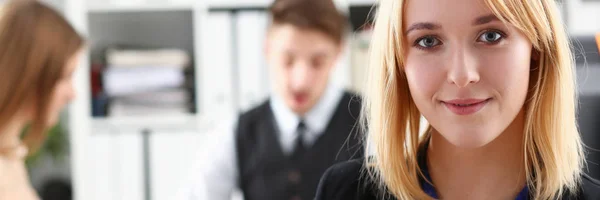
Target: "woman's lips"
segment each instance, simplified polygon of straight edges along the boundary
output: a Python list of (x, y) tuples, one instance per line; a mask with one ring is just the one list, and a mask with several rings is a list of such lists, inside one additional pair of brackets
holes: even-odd
[(473, 114), (477, 112), (487, 105), (487, 103), (492, 99), (490, 98), (486, 99), (456, 99), (448, 101), (442, 101), (443, 104), (452, 112), (458, 115), (468, 115)]

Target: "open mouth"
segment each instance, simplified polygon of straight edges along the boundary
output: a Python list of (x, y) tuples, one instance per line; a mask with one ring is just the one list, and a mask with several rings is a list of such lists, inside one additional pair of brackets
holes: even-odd
[(302, 103), (306, 102), (307, 98), (307, 95), (301, 94), (295, 94), (297, 95), (293, 95), (293, 98), (295, 102), (299, 104), (304, 104)]

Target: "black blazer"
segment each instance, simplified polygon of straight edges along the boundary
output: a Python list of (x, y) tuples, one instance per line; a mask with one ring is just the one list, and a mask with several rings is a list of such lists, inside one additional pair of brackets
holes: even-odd
[[(317, 192), (315, 200), (382, 200), (375, 185), (370, 181), (366, 180), (367, 176), (363, 171), (363, 160), (353, 160), (337, 164), (329, 168), (324, 174), (320, 182)], [(579, 193), (575, 196), (564, 196), (559, 199), (562, 200), (600, 200), (600, 182), (586, 175), (582, 175), (582, 185), (580, 186)]]

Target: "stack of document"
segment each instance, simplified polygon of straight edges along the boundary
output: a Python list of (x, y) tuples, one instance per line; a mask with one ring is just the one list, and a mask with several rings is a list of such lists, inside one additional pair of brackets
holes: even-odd
[(189, 113), (191, 109), (191, 98), (189, 92), (185, 89), (186, 78), (184, 71), (190, 64), (190, 57), (186, 51), (178, 49), (122, 50), (112, 49), (107, 51), (106, 57), (107, 67), (103, 75), (103, 82), (104, 90), (111, 100), (108, 110), (109, 116), (131, 116), (155, 114), (182, 114)]

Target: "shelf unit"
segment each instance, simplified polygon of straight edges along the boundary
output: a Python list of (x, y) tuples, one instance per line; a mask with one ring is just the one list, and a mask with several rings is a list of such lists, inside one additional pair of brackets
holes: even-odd
[[(196, 36), (194, 32), (194, 17), (193, 10), (189, 9), (180, 10), (162, 9), (164, 10), (154, 11), (126, 10), (118, 12), (112, 10), (105, 12), (90, 12), (88, 15), (88, 22), (89, 38), (91, 45), (91, 54), (94, 61), (92, 62), (102, 63), (100, 58), (106, 48), (121, 45), (145, 47), (172, 48), (176, 48), (184, 50), (189, 53), (192, 59), (191, 66), (194, 72), (199, 68), (195, 63), (197, 48), (195, 45)], [(175, 121), (181, 117), (177, 116), (163, 116), (157, 113), (152, 116), (133, 117), (124, 116), (132, 120), (125, 120), (131, 123), (129, 126), (136, 125), (145, 128), (149, 128), (155, 125), (155, 121), (145, 121), (149, 118), (166, 118), (166, 121)], [(91, 120), (94, 122), (105, 120), (105, 118), (122, 118), (119, 116), (113, 116), (109, 115), (105, 117), (95, 117)], [(195, 79), (196, 74), (193, 75), (191, 79)], [(183, 114), (180, 116), (186, 116), (189, 114)]]
[[(178, 184), (164, 180), (166, 171), (158, 171), (154, 170), (157, 160), (170, 164), (169, 158), (161, 157), (161, 152), (179, 152), (175, 149), (188, 148), (184, 144), (190, 141), (181, 141), (167, 144), (155, 140), (157, 133), (168, 133), (174, 135), (193, 133), (186, 140), (197, 141), (201, 140), (203, 132), (207, 132), (210, 127), (210, 119), (201, 116), (210, 114), (198, 112), (198, 102), (204, 101), (199, 97), (200, 91), (199, 84), (193, 84), (193, 91), (197, 99), (191, 103), (197, 108), (196, 112), (177, 114), (162, 114), (158, 113), (142, 116), (119, 116), (95, 117), (87, 116), (92, 126), (90, 140), (94, 143), (105, 140), (114, 141), (105, 146), (93, 146), (92, 153), (96, 153), (99, 162), (109, 162), (111, 170), (107, 170), (104, 175), (90, 177), (93, 181), (103, 183), (95, 186), (103, 189), (98, 189), (84, 198), (109, 199), (166, 199), (175, 190)], [(122, 45), (145, 48), (175, 48), (185, 50), (190, 55), (193, 74), (191, 82), (198, 83), (203, 79), (201, 67), (204, 63), (199, 59), (202, 55), (201, 47), (203, 34), (199, 31), (202, 19), (202, 9), (197, 8), (194, 4), (176, 4), (167, 2), (163, 3), (154, 1), (146, 4), (112, 5), (107, 3), (102, 5), (90, 4), (86, 7), (86, 22), (90, 44), (90, 56), (95, 60), (106, 48), (116, 45)], [(135, 178), (126, 180), (121, 177), (123, 171), (137, 172)], [(177, 171), (187, 171), (186, 165), (176, 166), (169, 164), (163, 165)], [(123, 155), (114, 149), (119, 149), (124, 152), (130, 152)], [(185, 157), (191, 157), (193, 152), (189, 152)], [(90, 169), (102, 170), (96, 166)], [(165, 144), (171, 148), (164, 149)], [(103, 190), (112, 192), (98, 192)]]

